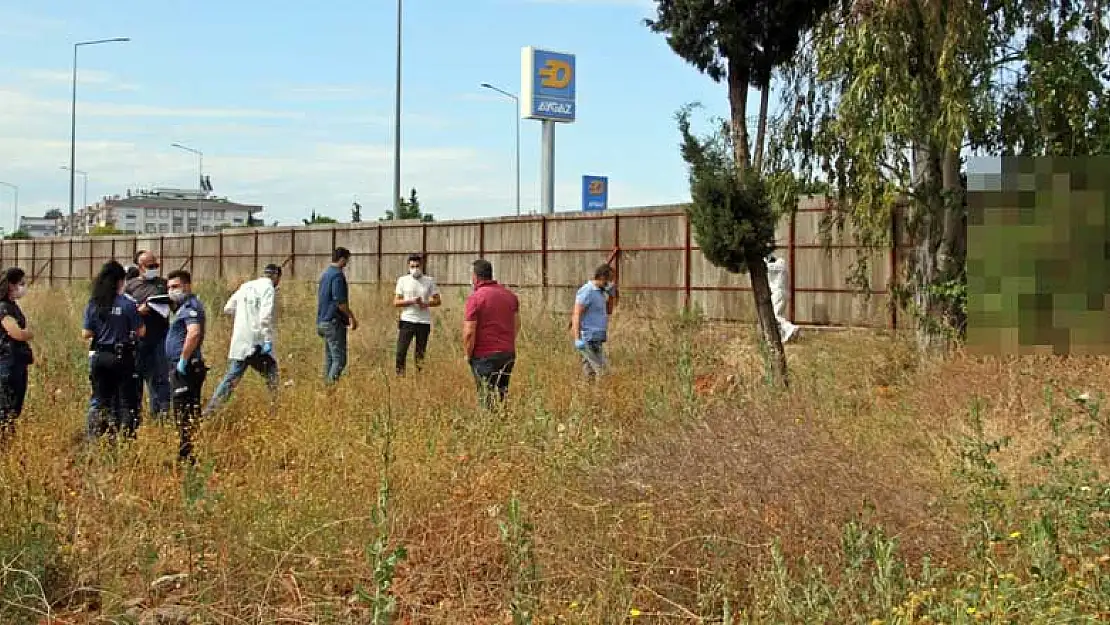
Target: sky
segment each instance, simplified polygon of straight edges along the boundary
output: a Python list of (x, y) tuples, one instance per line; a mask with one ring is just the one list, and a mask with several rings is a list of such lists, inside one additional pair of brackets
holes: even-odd
[[(51, 208), (68, 208), (70, 105), (73, 42), (127, 36), (132, 41), (80, 48), (75, 168), (88, 173), (88, 200), (150, 186), (196, 188), (197, 157), (170, 146), (176, 142), (201, 150), (216, 196), (264, 206), (266, 222), (297, 223), (312, 211), (347, 221), (352, 201), (360, 202), (364, 221), (380, 216), (391, 206), (396, 9), (395, 0), (328, 0), (312, 3), (289, 0), (34, 0), (0, 0), (0, 180), (19, 186), (20, 214), (39, 215)], [(556, 210), (581, 210), (581, 175), (608, 175), (611, 207), (674, 203), (689, 199), (686, 170), (679, 154), (674, 113), (687, 102), (702, 102), (710, 115), (726, 114), (726, 91), (673, 54), (663, 38), (642, 25), (654, 12), (653, 0), (406, 0), (403, 14), (402, 189), (417, 188), (423, 209), (444, 220), (515, 214), (514, 130), (518, 114), (511, 100), (478, 86), (485, 81), (513, 93), (520, 89), (520, 49), (528, 45), (576, 54), (578, 120), (556, 128)], [(537, 208), (540, 200), (540, 122), (521, 121), (521, 194), (524, 213)], [(0, 187), (0, 224), (10, 224), (13, 194)], [(82, 204), (82, 177), (77, 177), (76, 202)]]

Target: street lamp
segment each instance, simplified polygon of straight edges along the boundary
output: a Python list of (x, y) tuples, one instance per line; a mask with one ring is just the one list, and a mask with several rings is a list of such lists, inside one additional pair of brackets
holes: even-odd
[(481, 87), (489, 89), (509, 98), (514, 102), (514, 117), (516, 128), (515, 148), (516, 160), (515, 166), (516, 180), (515, 194), (516, 196), (516, 211), (518, 218), (521, 214), (520, 191), (520, 126), (519, 99), (517, 95), (496, 87), (488, 83), (481, 83)]
[(11, 188), (14, 194), (13, 209), (13, 226), (12, 233), (16, 232), (18, 229), (19, 201), (19, 187), (14, 184), (0, 181), (0, 186)]
[[(82, 176), (83, 180), (83, 209), (87, 211), (88, 207), (87, 195), (88, 189), (88, 173), (80, 170), (71, 170), (76, 174)], [(69, 171), (69, 167), (63, 165), (59, 169)]]
[[(201, 216), (202, 200), (204, 194), (203, 179), (203, 153), (199, 150), (182, 145), (178, 143), (174, 143), (170, 146), (191, 153), (198, 157), (198, 181), (197, 216), (198, 224)], [(186, 223), (186, 231), (188, 231), (187, 222)]]
[(69, 187), (69, 218), (71, 231), (74, 225), (75, 183), (74, 169), (75, 165), (76, 105), (77, 83), (77, 69), (78, 51), (80, 47), (120, 42), (128, 42), (131, 38), (123, 37), (86, 41), (75, 43), (73, 47), (72, 95), (71, 110), (71, 143)]
[(396, 49), (395, 104), (394, 121), (394, 142), (393, 205), (394, 216), (400, 217), (401, 204), (400, 175), (401, 146), (401, 98), (402, 64), (402, 10), (403, 0), (397, 0)]

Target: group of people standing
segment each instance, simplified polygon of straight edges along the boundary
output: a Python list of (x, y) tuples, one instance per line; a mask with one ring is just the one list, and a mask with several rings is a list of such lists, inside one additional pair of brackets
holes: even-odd
[[(274, 411), (280, 373), (274, 353), (275, 317), (282, 267), (268, 264), (259, 278), (243, 283), (226, 302), (223, 312), (234, 317), (227, 372), (202, 410), (202, 391), (209, 369), (203, 353), (207, 322), (206, 308), (194, 292), (191, 272), (179, 268), (163, 277), (156, 254), (146, 250), (136, 253), (130, 270), (115, 260), (105, 263), (94, 280), (83, 316), (82, 338), (87, 341), (91, 391), (87, 419), (87, 439), (134, 437), (140, 425), (144, 390), (149, 394), (149, 413), (160, 423), (172, 418), (179, 432), (179, 460), (193, 462), (193, 435), (198, 422), (226, 402), (248, 369), (255, 369), (266, 381)], [(517, 295), (494, 279), (492, 263), (482, 258), (471, 263), (471, 292), (466, 302), (462, 327), (463, 350), (477, 386), (481, 406), (492, 409), (506, 397), (516, 358), (516, 341), (520, 328), (520, 304)], [(0, 274), (0, 437), (11, 430), (24, 405), (29, 366), (34, 363), (33, 334), (17, 301), (27, 292), (26, 274), (15, 266)], [(336, 248), (318, 283), (316, 328), (324, 343), (324, 381), (336, 383), (347, 366), (347, 334), (360, 326), (350, 306), (346, 269), (352, 257), (349, 249)], [(405, 376), (409, 351), (415, 341), (414, 362), (417, 372), (422, 369), (432, 329), (431, 309), (443, 303), (434, 279), (423, 273), (423, 258), (415, 253), (407, 259), (408, 272), (397, 280), (393, 304), (399, 310), (395, 366), (397, 375)], [(581, 356), (585, 375), (592, 380), (604, 370), (608, 320), (615, 302), (612, 268), (603, 264), (577, 292), (571, 322), (574, 346)]]

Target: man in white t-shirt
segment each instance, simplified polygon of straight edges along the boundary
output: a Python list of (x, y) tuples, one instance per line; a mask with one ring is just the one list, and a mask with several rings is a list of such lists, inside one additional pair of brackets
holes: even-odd
[(427, 346), (431, 328), (432, 320), (430, 308), (441, 306), (441, 298), (433, 279), (423, 274), (423, 259), (419, 254), (413, 254), (408, 257), (408, 275), (401, 276), (397, 281), (395, 292), (394, 306), (402, 309), (399, 320), (396, 359), (396, 370), (398, 375), (405, 375), (409, 347), (415, 337), (415, 348), (414, 361), (417, 371), (421, 369)]

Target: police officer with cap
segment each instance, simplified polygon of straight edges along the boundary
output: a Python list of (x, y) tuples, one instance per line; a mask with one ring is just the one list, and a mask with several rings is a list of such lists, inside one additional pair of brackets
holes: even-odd
[(179, 460), (193, 462), (193, 434), (200, 417), (202, 387), (208, 373), (201, 350), (205, 335), (206, 319), (204, 306), (192, 292), (191, 274), (184, 270), (176, 270), (167, 275), (167, 282), (170, 305), (173, 312), (165, 341), (165, 355), (172, 368), (170, 376), (172, 395), (172, 408), (180, 439)]
[(92, 400), (88, 415), (88, 436), (91, 441), (106, 433), (113, 439), (121, 431), (128, 437), (133, 437), (137, 423), (138, 404), (135, 394), (136, 389), (135, 344), (145, 333), (145, 328), (134, 301), (124, 293), (126, 270), (117, 261), (110, 261), (103, 266), (93, 284), (90, 299), (85, 309), (82, 336), (89, 341), (89, 371), (92, 390)]
[(271, 399), (271, 410), (275, 409), (279, 378), (278, 366), (273, 349), (275, 324), (276, 293), (281, 280), (282, 268), (275, 264), (270, 264), (265, 267), (262, 277), (242, 284), (230, 298), (223, 309), (225, 314), (234, 315), (233, 329), (229, 351), (229, 360), (226, 374), (213, 395), (205, 411), (207, 416), (228, 400), (248, 368), (252, 368), (265, 378)]

